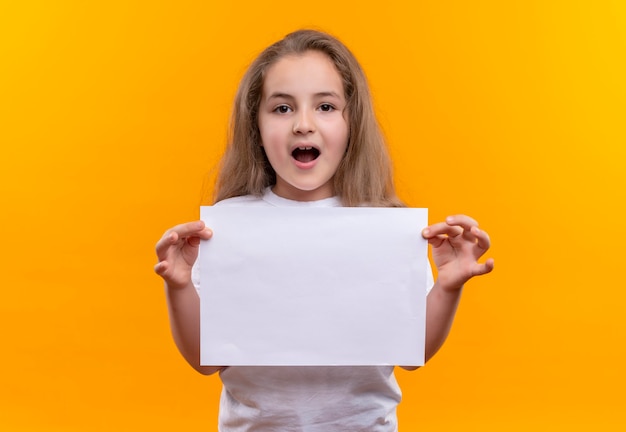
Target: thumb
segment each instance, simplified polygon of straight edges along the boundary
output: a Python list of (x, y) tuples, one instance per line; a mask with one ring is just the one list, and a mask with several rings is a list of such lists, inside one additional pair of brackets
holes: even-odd
[(473, 276), (478, 276), (486, 274), (491, 272), (494, 268), (494, 260), (491, 258), (484, 263), (480, 264), (480, 263), (476, 264), (476, 265), (473, 272)]

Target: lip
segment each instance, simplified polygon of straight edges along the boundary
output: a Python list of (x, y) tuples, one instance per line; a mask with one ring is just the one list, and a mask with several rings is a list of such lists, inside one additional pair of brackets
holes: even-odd
[(317, 163), (321, 155), (321, 151), (318, 145), (308, 142), (301, 142), (293, 145), (290, 150), (290, 155), (292, 155), (294, 151), (298, 148), (312, 148), (316, 149), (319, 153), (318, 157), (311, 161), (307, 162), (303, 162), (299, 161), (292, 157), (292, 159), (296, 167), (300, 169), (307, 170), (313, 168)]

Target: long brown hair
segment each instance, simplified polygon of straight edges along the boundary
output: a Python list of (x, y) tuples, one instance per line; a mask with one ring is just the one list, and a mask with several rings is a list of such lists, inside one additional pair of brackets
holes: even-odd
[(267, 48), (254, 60), (241, 80), (235, 99), (230, 123), (228, 145), (222, 160), (215, 188), (215, 201), (248, 194), (261, 195), (266, 187), (276, 184), (276, 175), (260, 144), (260, 134), (258, 126), (258, 112), (262, 95), (264, 78), (269, 68), (283, 57), (291, 55), (301, 55), (310, 50), (322, 52), (330, 58), (343, 80), (349, 131), (349, 138), (347, 151), (334, 176), (334, 190), (344, 206), (403, 206), (396, 195), (393, 183), (391, 163), (385, 142), (375, 115), (366, 77), (356, 58), (343, 43), (328, 34), (313, 30), (300, 30), (290, 34)]

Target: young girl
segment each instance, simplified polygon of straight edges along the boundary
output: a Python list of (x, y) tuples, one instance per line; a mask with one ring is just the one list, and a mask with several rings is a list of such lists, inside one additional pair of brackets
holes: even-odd
[[(338, 40), (321, 32), (305, 30), (292, 33), (263, 51), (249, 68), (241, 82), (235, 101), (231, 124), (231, 134), (216, 185), (216, 206), (278, 206), (321, 207), (344, 206), (402, 206), (394, 191), (391, 168), (385, 144), (375, 117), (365, 75), (352, 53)], [(219, 431), (397, 431), (396, 408), (402, 396), (391, 366), (315, 367), (206, 367), (199, 364), (199, 298), (195, 267), (199, 243), (210, 240), (213, 232), (199, 220), (176, 226), (167, 231), (156, 245), (158, 260), (155, 271), (164, 279), (173, 338), (185, 359), (199, 372), (207, 375), (219, 371), (223, 384), (219, 420)], [(488, 235), (469, 216), (457, 215), (425, 228), (422, 235), (430, 242), (439, 277), (427, 297), (426, 361), (436, 353), (448, 335), (464, 285), (471, 277), (488, 273), (493, 269), (493, 259), (477, 263), (491, 244)]]

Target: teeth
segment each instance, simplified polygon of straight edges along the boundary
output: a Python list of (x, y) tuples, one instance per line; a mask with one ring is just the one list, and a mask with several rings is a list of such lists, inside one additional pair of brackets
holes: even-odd
[(298, 149), (303, 151), (310, 150), (313, 148), (309, 146), (305, 147), (298, 147)]

